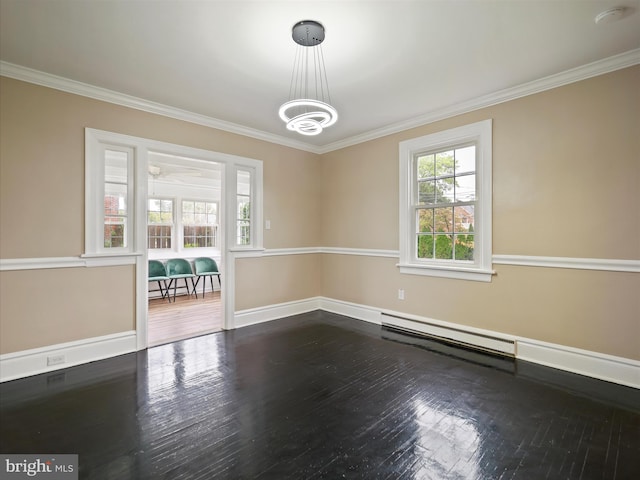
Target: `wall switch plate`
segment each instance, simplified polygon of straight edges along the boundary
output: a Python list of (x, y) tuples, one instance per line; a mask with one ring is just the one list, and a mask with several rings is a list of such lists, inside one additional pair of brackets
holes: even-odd
[(271, 224), (270, 220), (266, 220), (265, 223), (265, 228), (266, 230), (270, 230), (271, 228)]
[(404, 300), (405, 298), (405, 293), (404, 289), (399, 289), (398, 292), (398, 299), (400, 300)]

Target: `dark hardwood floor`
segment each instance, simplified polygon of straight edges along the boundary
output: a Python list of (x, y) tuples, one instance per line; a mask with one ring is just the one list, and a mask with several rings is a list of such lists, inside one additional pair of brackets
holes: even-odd
[(2, 384), (0, 388), (0, 452), (5, 453), (79, 453), (80, 479), (619, 479), (635, 479), (640, 471), (640, 391), (537, 366), (478, 354), (406, 337), (370, 324), (319, 311), (231, 331), (227, 331), (151, 348), (145, 351)]

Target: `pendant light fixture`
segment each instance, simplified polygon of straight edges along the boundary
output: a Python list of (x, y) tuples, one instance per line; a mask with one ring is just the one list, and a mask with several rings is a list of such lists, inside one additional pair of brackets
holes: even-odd
[(298, 46), (295, 56), (288, 102), (284, 103), (279, 110), (279, 116), (286, 123), (287, 129), (309, 136), (320, 134), (326, 128), (332, 125), (337, 121), (338, 115), (336, 109), (329, 104), (330, 100), (326, 72), (321, 44), (325, 37), (325, 30), (321, 23), (311, 20), (304, 20), (295, 24), (292, 29), (292, 38)]

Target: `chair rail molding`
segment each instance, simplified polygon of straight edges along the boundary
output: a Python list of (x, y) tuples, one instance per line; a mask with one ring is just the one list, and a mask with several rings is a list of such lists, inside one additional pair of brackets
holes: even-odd
[[(536, 267), (573, 269), (620, 272), (640, 273), (640, 260), (586, 258), (543, 256), (511, 255), (493, 254), (492, 259), (493, 264)], [(0, 271), (25, 270), (35, 270), (55, 268), (70, 268), (133, 265), (139, 253), (122, 255), (86, 255), (66, 257), (23, 258), (7, 259), (0, 259)], [(236, 258), (242, 258), (312, 254), (329, 254), (393, 258), (398, 259), (400, 254), (397, 250), (330, 247), (293, 247), (291, 248), (259, 249), (239, 249), (233, 251)]]
[(132, 265), (136, 263), (136, 258), (141, 254), (133, 253), (135, 254), (117, 255), (83, 256), (67, 257), (22, 258), (10, 259), (0, 259), (0, 271), (31, 270), (36, 270), (62, 268), (78, 268), (128, 265)]

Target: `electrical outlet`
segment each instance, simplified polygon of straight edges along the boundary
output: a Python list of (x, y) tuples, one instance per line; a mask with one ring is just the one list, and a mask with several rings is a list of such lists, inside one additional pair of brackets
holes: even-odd
[(398, 292), (398, 299), (400, 300), (404, 300), (405, 298), (405, 293), (404, 289), (399, 289)]
[(47, 356), (47, 366), (52, 366), (62, 364), (66, 362), (65, 357), (63, 354), (49, 356)]

